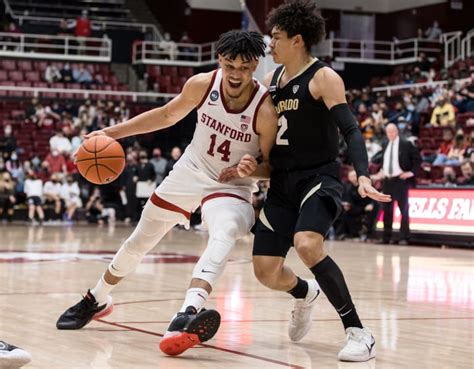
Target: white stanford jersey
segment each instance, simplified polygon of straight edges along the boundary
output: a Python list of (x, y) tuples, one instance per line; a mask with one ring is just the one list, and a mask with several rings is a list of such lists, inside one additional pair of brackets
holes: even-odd
[[(197, 124), (192, 141), (186, 150), (186, 154), (213, 180), (217, 179), (222, 169), (231, 166), (236, 165), (244, 154), (249, 154), (257, 158), (260, 154), (258, 136), (255, 129), (258, 110), (268, 93), (266, 88), (254, 79), (255, 87), (246, 105), (238, 111), (234, 111), (227, 107), (223, 98), (222, 79), (222, 69), (217, 69), (214, 73), (208, 89), (203, 99), (197, 108)], [(253, 185), (256, 181), (248, 177), (230, 182), (239, 185)]]

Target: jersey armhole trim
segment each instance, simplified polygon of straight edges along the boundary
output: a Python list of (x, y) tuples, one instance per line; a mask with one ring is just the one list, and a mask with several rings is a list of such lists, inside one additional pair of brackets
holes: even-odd
[(210, 83), (202, 99), (198, 105), (197, 104), (196, 109), (198, 109), (203, 105), (207, 98), (214, 84), (218, 70), (216, 69), (213, 73)]
[(259, 110), (261, 106), (265, 100), (269, 95), (269, 91), (266, 91), (261, 98), (256, 107), (255, 110), (252, 122), (252, 128), (255, 134), (259, 135), (256, 128), (257, 122), (257, 118)]

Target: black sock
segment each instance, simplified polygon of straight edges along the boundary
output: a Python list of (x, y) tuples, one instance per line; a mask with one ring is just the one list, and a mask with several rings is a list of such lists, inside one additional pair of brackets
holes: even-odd
[(302, 278), (297, 277), (297, 283), (295, 287), (287, 292), (293, 296), (293, 297), (298, 299), (305, 298), (307, 294), (308, 290), (308, 283), (304, 280), (300, 279)]
[(321, 261), (321, 262), (310, 268), (320, 286), (321, 289), (325, 294), (330, 302), (339, 314), (345, 329), (349, 327), (354, 327), (363, 328), (363, 327), (352, 301), (350, 294), (342, 273), (340, 269), (334, 261), (328, 256)]

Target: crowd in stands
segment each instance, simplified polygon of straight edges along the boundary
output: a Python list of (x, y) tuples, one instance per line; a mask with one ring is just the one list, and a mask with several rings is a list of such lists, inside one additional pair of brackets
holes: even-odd
[[(90, 100), (74, 103), (69, 100), (33, 99), (19, 112), (13, 109), (11, 117), (4, 117), (0, 141), (0, 201), (1, 215), (8, 220), (14, 217), (13, 209), (25, 208), (23, 219), (29, 222), (71, 222), (81, 219), (100, 224), (112, 223), (117, 219), (136, 223), (146, 198), (137, 192), (137, 184), (141, 182), (159, 184), (172, 168), (188, 141), (174, 138), (175, 147), (164, 147), (142, 137), (122, 141), (126, 151), (127, 166), (118, 180), (108, 185), (98, 187), (87, 183), (78, 173), (70, 155), (80, 146), (87, 132), (122, 122), (139, 113), (130, 102)], [(450, 84), (444, 86), (403, 89), (392, 93), (372, 92), (370, 87), (347, 91), (347, 98), (365, 139), (372, 174), (378, 173), (382, 144), (385, 139), (384, 127), (389, 123), (396, 123), (401, 134), (419, 148), (424, 163), (417, 177), (418, 184), (445, 187), (474, 185), (473, 169), (474, 155), (474, 64), (472, 60), (459, 62), (448, 71), (439, 70), (439, 65), (422, 57), (420, 63), (396, 68), (391, 76), (377, 78), (372, 81), (371, 87), (391, 84), (425, 82), (448, 79)], [(343, 175), (345, 181), (344, 212), (334, 227), (334, 237), (371, 237), (379, 205), (356, 194), (356, 182), (341, 139), (341, 155)], [(61, 83), (67, 77), (80, 84), (78, 71), (89, 70), (78, 64), (70, 73), (66, 63), (60, 69), (53, 63), (44, 68), (44, 77), (51, 83)], [(146, 70), (152, 77), (180, 81), (192, 74), (192, 69), (183, 67), (150, 67)], [(254, 195), (254, 206), (258, 212), (265, 197), (268, 182), (260, 182), (260, 191)], [(33, 128), (36, 133), (32, 143), (25, 138)], [(453, 82), (464, 77), (464, 83)]]

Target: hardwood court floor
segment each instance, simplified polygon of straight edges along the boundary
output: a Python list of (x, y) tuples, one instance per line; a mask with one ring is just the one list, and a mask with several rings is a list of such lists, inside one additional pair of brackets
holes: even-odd
[[(79, 300), (81, 294), (93, 286), (120, 244), (132, 232), (130, 228), (0, 226), (0, 338), (31, 351), (34, 360), (25, 368), (158, 368), (175, 369), (214, 368), (336, 368), (340, 369), (393, 368), (473, 368), (474, 254), (470, 250), (388, 246), (346, 242), (327, 242), (328, 250), (344, 272), (358, 310), (366, 325), (372, 329), (377, 342), (377, 358), (366, 363), (340, 363), (336, 356), (343, 343), (344, 337), (342, 326), (337, 315), (324, 296), (320, 297), (313, 315), (313, 326), (309, 334), (299, 343), (291, 343), (287, 336), (287, 323), (293, 302), (287, 294), (267, 290), (255, 280), (250, 262), (251, 236), (240, 241), (225, 272), (207, 306), (217, 308), (224, 319), (217, 336), (205, 345), (194, 348), (177, 358), (166, 357), (158, 350), (158, 343), (168, 324), (170, 317), (179, 309), (192, 272), (193, 264), (206, 245), (207, 234), (191, 231), (173, 230), (134, 273), (114, 290), (115, 309), (113, 314), (78, 331), (58, 331), (55, 327), (56, 319), (65, 309)], [(312, 277), (291, 250), (288, 263), (304, 277)]]

